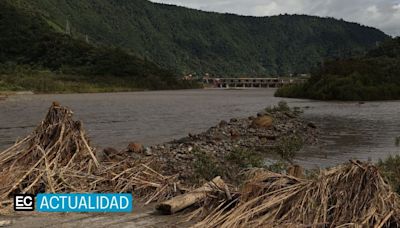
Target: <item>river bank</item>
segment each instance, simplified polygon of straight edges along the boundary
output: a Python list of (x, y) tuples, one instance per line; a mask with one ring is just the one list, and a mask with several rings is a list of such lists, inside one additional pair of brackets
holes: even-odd
[[(257, 115), (244, 119), (232, 119), (228, 122), (223, 120), (216, 126), (205, 132), (158, 146), (149, 151), (138, 144), (130, 144), (127, 150), (119, 151), (107, 148), (100, 157), (97, 150), (91, 146), (81, 122), (72, 119), (72, 111), (54, 102), (45, 118), (32, 134), (17, 143), (12, 147), (0, 154), (0, 164), (2, 171), (0, 181), (2, 186), (9, 186), (0, 190), (1, 206), (10, 205), (10, 193), (22, 191), (35, 194), (39, 191), (68, 192), (72, 191), (85, 192), (133, 192), (140, 208), (153, 202), (162, 203), (155, 206), (159, 210), (165, 210), (159, 205), (167, 205), (175, 200), (173, 214), (189, 207), (183, 214), (193, 217), (189, 221), (198, 222), (198, 227), (218, 227), (218, 223), (252, 225), (259, 220), (265, 224), (309, 224), (322, 222), (327, 217), (336, 219), (329, 219), (327, 223), (340, 225), (352, 222), (356, 224), (380, 224), (385, 227), (400, 223), (399, 198), (384, 181), (374, 165), (355, 161), (323, 171), (317, 177), (305, 176), (301, 170), (289, 175), (269, 172), (270, 167), (249, 158), (253, 157), (252, 149), (263, 147), (263, 152), (267, 148), (277, 151), (282, 158), (297, 151), (298, 147), (293, 145), (291, 140), (282, 148), (275, 142), (284, 137), (297, 135), (305, 143), (316, 143), (317, 126), (300, 118), (298, 109), (292, 109), (282, 102), (276, 107), (270, 107)], [(155, 214), (151, 215), (145, 211), (139, 214), (140, 221), (148, 225), (150, 220), (164, 222), (168, 221)], [(203, 172), (220, 166), (230, 174), (214, 172), (206, 174), (211, 176), (220, 175), (225, 177), (226, 182), (214, 177), (212, 182)], [(108, 218), (94, 215), (96, 220), (116, 221), (120, 223), (135, 217), (131, 215), (121, 219), (112, 216)], [(196, 186), (215, 183), (218, 179), (220, 184), (207, 189), (207, 193), (200, 196)], [(327, 210), (334, 205), (344, 206), (344, 202), (352, 202), (348, 211), (344, 215), (342, 209)], [(255, 214), (251, 212), (261, 205), (251, 203), (262, 200), (263, 211)], [(199, 152), (202, 157), (196, 157), (194, 145), (208, 149)], [(234, 147), (250, 150), (240, 154), (235, 153)], [(363, 211), (372, 207), (377, 208), (371, 215)], [(199, 161), (203, 161), (202, 165), (208, 165), (202, 170), (197, 169)], [(279, 217), (269, 217), (271, 211), (276, 211)], [(78, 224), (74, 215), (68, 224)], [(208, 156), (220, 159), (220, 163), (211, 161)], [(177, 217), (172, 217), (171, 224), (178, 224)], [(221, 209), (222, 202), (233, 207)], [(298, 217), (306, 212), (313, 218), (303, 217)], [(275, 208), (273, 201), (285, 206)], [(363, 208), (359, 213), (351, 213), (357, 208)], [(91, 222), (90, 217), (77, 220)], [(245, 217), (235, 217), (234, 213), (239, 213)], [(16, 222), (29, 221), (28, 217)], [(382, 195), (391, 196), (381, 200)], [(200, 175), (199, 182), (193, 182)], [(25, 185), (15, 185), (16, 181)], [(40, 221), (40, 216), (32, 220)], [(53, 218), (61, 222), (63, 218)], [(192, 172), (189, 167), (196, 167)], [(322, 203), (315, 204), (316, 199)], [(185, 169), (175, 169), (180, 166)], [(348, 193), (343, 195), (343, 189)], [(324, 207), (324, 202), (330, 206)], [(221, 213), (227, 213), (221, 218)], [(213, 150), (221, 147), (220, 151)], [(182, 200), (182, 197), (191, 201)], [(296, 207), (292, 205), (305, 205)]]

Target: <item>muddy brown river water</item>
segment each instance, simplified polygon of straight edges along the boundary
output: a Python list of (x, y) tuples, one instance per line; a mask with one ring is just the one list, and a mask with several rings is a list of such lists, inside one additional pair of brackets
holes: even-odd
[(289, 105), (305, 108), (304, 118), (315, 123), (322, 129), (321, 144), (314, 147), (307, 147), (297, 155), (298, 162), (308, 167), (328, 167), (351, 159), (374, 160), (396, 154), (400, 154), (400, 148), (395, 146), (395, 137), (400, 135), (400, 101), (368, 102), (361, 104), (357, 102), (325, 102), (296, 99), (285, 99), (273, 97), (274, 89), (228, 90), (211, 89), (204, 90), (160, 91), (124, 93), (92, 94), (36, 95), (23, 95), (11, 96), (6, 100), (0, 101), (0, 151), (12, 145), (16, 139), (24, 136), (31, 132), (34, 128), (44, 117), (51, 102), (55, 100), (73, 109), (76, 119), (81, 119), (92, 140), (92, 144), (99, 148), (111, 146), (120, 149), (126, 146), (129, 142), (134, 141), (148, 145), (160, 143), (185, 136), (189, 133), (198, 133), (205, 130), (223, 120), (228, 120), (233, 117), (245, 117), (252, 115), (268, 106), (277, 104), (281, 100), (287, 101)]

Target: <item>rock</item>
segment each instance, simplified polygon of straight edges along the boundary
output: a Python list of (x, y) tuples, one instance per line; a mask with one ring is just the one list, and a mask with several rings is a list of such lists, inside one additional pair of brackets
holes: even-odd
[(152, 156), (153, 154), (152, 149), (148, 147), (146, 147), (144, 152), (146, 156)]
[(230, 121), (232, 123), (238, 122), (238, 119), (236, 118), (231, 118)]
[(311, 128), (316, 129), (317, 127), (314, 123), (310, 122), (306, 125)]
[(218, 126), (221, 128), (222, 127), (224, 127), (228, 125), (228, 123), (224, 120), (222, 120), (219, 124)]
[(275, 135), (267, 135), (265, 138), (269, 140), (276, 140), (277, 138), (277, 136)]
[(142, 145), (138, 143), (131, 143), (127, 146), (129, 147), (127, 148), (129, 152), (137, 153), (141, 153), (144, 152), (144, 148), (143, 145)]
[(256, 130), (252, 128), (250, 128), (246, 131), (251, 134), (255, 134), (256, 132)]
[(251, 127), (256, 128), (268, 128), (272, 126), (273, 121), (272, 117), (268, 116), (260, 116), (258, 117), (252, 121), (251, 126)]
[(214, 140), (217, 141), (222, 141), (225, 137), (226, 136), (221, 133), (216, 133), (213, 137)]
[(235, 129), (231, 129), (230, 132), (231, 139), (236, 139), (240, 138), (241, 134), (236, 130)]

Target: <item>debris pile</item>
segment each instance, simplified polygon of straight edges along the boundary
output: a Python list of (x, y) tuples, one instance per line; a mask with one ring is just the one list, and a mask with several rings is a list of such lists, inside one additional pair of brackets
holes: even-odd
[(94, 191), (92, 182), (96, 179), (93, 175), (100, 165), (95, 156), (94, 150), (89, 144), (82, 126), (81, 122), (72, 120), (72, 112), (68, 109), (60, 106), (54, 102), (43, 122), (28, 136), (0, 154), (0, 168), (1, 172), (0, 181), (0, 200), (8, 199), (14, 193), (62, 192)]
[(298, 179), (293, 177), (260, 170), (254, 173), (250, 179), (244, 186), (238, 201), (233, 209), (228, 208), (233, 206), (227, 203), (225, 207), (216, 209), (201, 222), (196, 227), (335, 227), (339, 226), (354, 227), (398, 227), (400, 223), (400, 199), (383, 180), (375, 166), (357, 161), (352, 161), (348, 164), (323, 171), (315, 180)]
[(127, 154), (116, 154), (108, 155), (99, 162), (97, 158), (95, 149), (91, 147), (81, 122), (72, 120), (72, 111), (54, 102), (50, 108), (44, 120), (31, 134), (0, 154), (0, 209), (11, 205), (13, 194), (22, 193), (35, 194), (45, 192), (61, 193), (66, 192), (133, 192), (142, 196), (149, 202), (167, 199), (179, 193), (178, 182), (176, 176), (164, 176), (151, 167), (152, 160), (148, 158), (139, 160)]

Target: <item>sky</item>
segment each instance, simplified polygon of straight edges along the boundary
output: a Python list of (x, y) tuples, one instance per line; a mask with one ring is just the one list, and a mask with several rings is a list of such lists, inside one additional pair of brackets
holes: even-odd
[(327, 16), (354, 22), (378, 28), (388, 34), (394, 36), (400, 36), (400, 0), (150, 0), (154, 2), (171, 4), (209, 11), (228, 13), (233, 13), (242, 15), (261, 16), (267, 16), (283, 14), (302, 14), (322, 16)]

